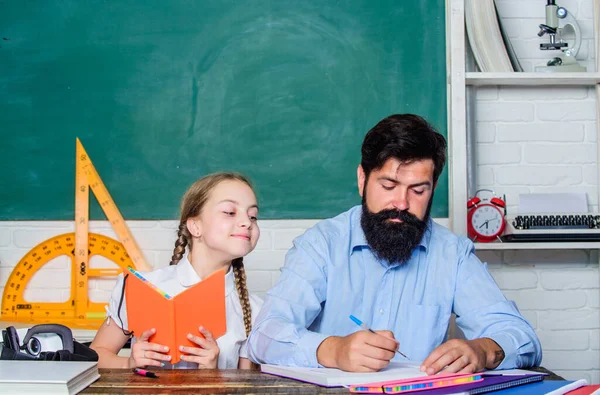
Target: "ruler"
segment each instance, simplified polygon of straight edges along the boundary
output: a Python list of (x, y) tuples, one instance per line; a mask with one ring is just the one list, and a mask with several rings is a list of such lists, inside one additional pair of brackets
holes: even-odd
[[(88, 279), (99, 277), (115, 277), (130, 266), (139, 271), (148, 271), (153, 269), (146, 262), (133, 236), (80, 141), (76, 139), (75, 227), (75, 233), (63, 234), (44, 241), (36, 246), (25, 255), (14, 268), (4, 288), (1, 311), (3, 321), (42, 323), (50, 322), (63, 324), (75, 328), (98, 328), (105, 316), (105, 303), (94, 303), (89, 298)], [(27, 284), (36, 272), (45, 264), (62, 255), (71, 257), (71, 297), (65, 302), (36, 303), (25, 300), (24, 293)], [(121, 242), (99, 234), (89, 233), (89, 193), (90, 189), (97, 199), (102, 209)], [(112, 269), (92, 269), (89, 265), (89, 258), (95, 255), (100, 255), (114, 262), (119, 267)]]
[[(115, 277), (132, 264), (122, 244), (111, 238), (90, 232), (87, 245), (89, 252), (88, 256), (100, 255), (116, 263), (120, 268), (100, 269), (87, 269), (83, 280), (78, 280), (74, 274), (75, 264), (74, 254), (76, 233), (67, 233), (46, 240), (36, 246), (25, 255), (14, 268), (6, 283), (4, 290), (2, 302), (2, 320), (11, 322), (50, 323), (59, 323), (74, 328), (98, 328), (105, 315), (104, 303), (93, 303), (85, 294), (83, 302), (75, 300), (77, 281), (86, 281), (91, 278), (110, 277)], [(71, 278), (71, 296), (66, 302), (37, 302), (29, 301), (24, 298), (24, 293), (27, 284), (39, 269), (52, 260), (63, 255), (70, 256), (72, 261)], [(84, 306), (83, 311), (76, 312), (75, 307), (78, 301)]]

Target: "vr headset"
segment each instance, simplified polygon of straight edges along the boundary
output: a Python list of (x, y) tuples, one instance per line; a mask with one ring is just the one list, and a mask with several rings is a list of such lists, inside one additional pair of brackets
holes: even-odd
[(28, 329), (21, 343), (17, 329), (11, 326), (2, 331), (3, 346), (0, 350), (0, 360), (50, 360), (59, 361), (63, 360), (82, 361), (98, 361), (98, 354), (93, 350), (86, 346), (73, 340), (72, 332), (68, 327), (58, 324), (43, 324), (36, 325)]

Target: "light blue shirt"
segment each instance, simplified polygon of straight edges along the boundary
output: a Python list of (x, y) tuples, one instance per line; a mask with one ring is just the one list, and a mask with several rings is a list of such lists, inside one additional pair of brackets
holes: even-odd
[[(445, 341), (451, 314), (456, 313), (456, 322), (468, 339), (487, 337), (492, 339), (505, 351), (505, 358), (497, 369), (519, 368), (539, 365), (542, 358), (541, 346), (532, 327), (520, 314), (514, 302), (506, 299), (482, 262), (475, 256), (473, 243), (430, 220), (422, 240), (406, 264), (393, 264), (377, 259), (367, 244), (360, 222), (362, 208), (357, 206), (334, 218), (322, 221), (294, 240), (294, 246), (287, 254), (279, 281), (268, 293), (248, 341), (250, 359), (256, 362), (291, 366), (318, 367), (316, 351), (321, 342), (329, 336), (346, 336), (362, 329), (349, 319), (350, 314), (356, 316), (374, 330), (391, 330), (400, 344), (400, 350), (414, 361), (422, 361), (438, 346)], [(402, 356), (396, 354), (395, 360), (403, 360)]]

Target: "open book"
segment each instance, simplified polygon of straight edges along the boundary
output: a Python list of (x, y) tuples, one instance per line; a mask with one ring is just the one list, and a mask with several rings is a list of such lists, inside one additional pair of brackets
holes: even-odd
[(34, 361), (0, 360), (0, 394), (18, 394), (22, 395), (33, 394), (76, 394), (83, 390), (100, 377), (97, 366), (97, 362), (48, 361)]
[(170, 296), (155, 286), (133, 269), (129, 268), (130, 272), (126, 281), (125, 292), (127, 303), (128, 329), (138, 336), (148, 329), (155, 328), (157, 332), (150, 338), (150, 342), (168, 346), (172, 364), (179, 362), (181, 353), (179, 349), (179, 345), (197, 347), (199, 346), (186, 338), (188, 333), (200, 336), (199, 326), (203, 326), (212, 333), (215, 339), (226, 333), (225, 282), (225, 272), (220, 270), (212, 274), (205, 279), (174, 296)]
[(331, 368), (313, 368), (291, 367), (272, 365), (261, 365), (261, 372), (294, 379), (327, 387), (335, 387), (395, 380), (409, 379), (427, 376), (427, 374), (420, 371), (420, 364), (413, 362), (390, 362), (389, 365), (380, 371), (376, 372), (359, 373), (347, 372)]

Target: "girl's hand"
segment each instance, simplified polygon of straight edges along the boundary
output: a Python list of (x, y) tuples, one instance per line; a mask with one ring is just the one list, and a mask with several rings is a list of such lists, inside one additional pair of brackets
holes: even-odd
[(156, 329), (153, 328), (142, 333), (132, 347), (129, 359), (129, 368), (152, 366), (164, 366), (163, 361), (168, 361), (172, 358), (168, 355), (164, 354), (170, 350), (167, 346), (149, 342), (149, 338), (156, 333)]
[(216, 369), (220, 350), (210, 331), (201, 326), (199, 328), (200, 333), (204, 336), (204, 338), (190, 334), (188, 334), (188, 339), (198, 345), (200, 347), (190, 347), (180, 346), (179, 349), (188, 355), (182, 355), (181, 359), (188, 362), (194, 362), (198, 364), (199, 368), (210, 369)]

